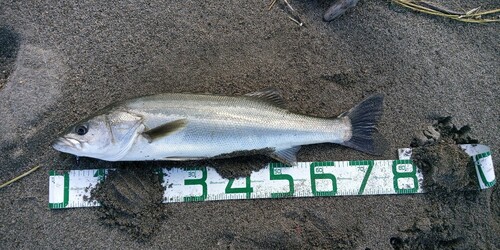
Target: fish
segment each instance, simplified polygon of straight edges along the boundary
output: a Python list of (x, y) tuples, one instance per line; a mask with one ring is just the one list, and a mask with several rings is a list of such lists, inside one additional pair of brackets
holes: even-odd
[(379, 145), (377, 124), (383, 113), (383, 94), (374, 94), (362, 101), (351, 109), (334, 118), (325, 118), (293, 113), (286, 109), (284, 100), (276, 89), (268, 88), (240, 96), (231, 96), (200, 94), (166, 93), (140, 97), (114, 103), (69, 127), (52, 144), (53, 148), (61, 152), (72, 154), (78, 157), (89, 157), (107, 161), (200, 160), (211, 158), (224, 158), (251, 153), (264, 153), (275, 160), (288, 164), (295, 164), (297, 153), (303, 144), (334, 143), (346, 146), (369, 154), (380, 155), (383, 147)]
[(348, 10), (354, 7), (355, 7), (359, 0), (337, 0), (332, 4), (324, 14), (323, 19), (325, 22), (329, 22), (342, 15)]

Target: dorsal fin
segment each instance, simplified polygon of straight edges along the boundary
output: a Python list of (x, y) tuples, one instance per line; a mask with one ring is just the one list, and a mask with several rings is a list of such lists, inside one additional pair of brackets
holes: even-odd
[(164, 137), (182, 129), (187, 125), (187, 119), (181, 119), (166, 123), (152, 129), (143, 132), (142, 134), (150, 143), (154, 141), (156, 139)]
[(255, 98), (264, 101), (268, 103), (279, 107), (283, 107), (285, 106), (285, 102), (279, 91), (274, 88), (270, 87), (264, 89), (246, 94), (244, 96)]

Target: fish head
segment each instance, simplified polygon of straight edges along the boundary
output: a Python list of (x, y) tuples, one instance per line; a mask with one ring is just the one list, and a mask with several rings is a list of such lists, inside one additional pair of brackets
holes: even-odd
[(132, 145), (137, 136), (141, 132), (142, 119), (140, 116), (124, 111), (111, 111), (89, 117), (71, 126), (60, 136), (52, 143), (52, 147), (59, 151), (75, 155), (94, 158), (111, 161), (116, 161), (120, 159), (125, 155)]

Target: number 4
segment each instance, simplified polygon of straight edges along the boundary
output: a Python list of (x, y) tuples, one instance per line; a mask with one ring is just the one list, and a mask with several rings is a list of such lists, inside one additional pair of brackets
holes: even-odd
[(245, 181), (246, 183), (245, 187), (239, 188), (233, 188), (232, 186), (235, 180), (236, 179), (230, 179), (225, 189), (225, 193), (229, 194), (234, 193), (245, 193), (246, 195), (246, 199), (250, 199), (251, 197), (251, 193), (253, 192), (253, 188), (251, 186), (251, 182), (250, 177), (246, 177)]

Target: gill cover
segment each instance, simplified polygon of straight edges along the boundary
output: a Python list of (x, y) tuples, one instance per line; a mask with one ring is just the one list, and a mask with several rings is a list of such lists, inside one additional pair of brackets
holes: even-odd
[(56, 150), (74, 155), (94, 158), (112, 161), (120, 160), (126, 154), (133, 144), (138, 135), (144, 128), (142, 117), (125, 111), (117, 110), (101, 113), (79, 122), (65, 131), (63, 135), (56, 139), (52, 145)]
[(124, 157), (132, 146), (135, 140), (143, 128), (144, 126), (142, 123), (143, 118), (137, 115), (124, 111), (116, 111), (104, 115), (106, 120), (105, 124), (107, 125), (109, 137), (109, 143), (106, 151), (101, 159), (112, 161), (117, 161)]

